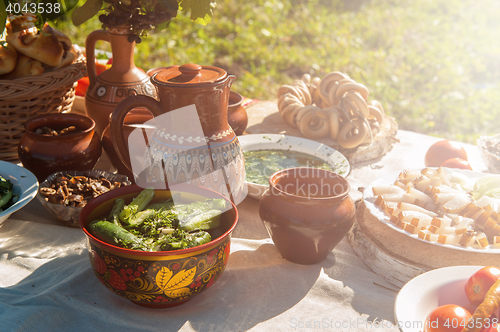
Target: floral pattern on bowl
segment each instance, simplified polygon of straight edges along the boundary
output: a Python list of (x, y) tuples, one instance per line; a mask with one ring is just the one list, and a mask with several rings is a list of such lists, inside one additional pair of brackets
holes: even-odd
[(230, 241), (228, 237), (224, 242), (207, 248), (201, 252), (188, 257), (184, 255), (173, 256), (168, 260), (149, 261), (141, 259), (126, 258), (101, 250), (95, 243), (89, 242), (89, 255), (94, 272), (101, 283), (114, 293), (133, 302), (146, 307), (168, 307), (182, 304), (198, 293), (211, 287), (224, 270), (230, 253)]
[(174, 189), (155, 189), (155, 197), (152, 202), (165, 200), (171, 198), (174, 191), (184, 203), (204, 200), (208, 198), (224, 198), (232, 208), (222, 213), (220, 229), (215, 230), (211, 241), (201, 245), (189, 248), (169, 251), (145, 251), (122, 248), (102, 241), (93, 236), (86, 228), (89, 223), (107, 214), (114, 204), (116, 199), (123, 198), (126, 205), (144, 189), (135, 184), (129, 186), (118, 188), (97, 197), (84, 207), (80, 216), (80, 226), (87, 237), (87, 244), (91, 266), (98, 280), (115, 294), (138, 305), (153, 308), (167, 308), (182, 304), (209, 288), (217, 281), (225, 269), (230, 253), (230, 247), (231, 235), (238, 222), (238, 212), (236, 206), (223, 196), (217, 192), (201, 187), (183, 184), (176, 184)]

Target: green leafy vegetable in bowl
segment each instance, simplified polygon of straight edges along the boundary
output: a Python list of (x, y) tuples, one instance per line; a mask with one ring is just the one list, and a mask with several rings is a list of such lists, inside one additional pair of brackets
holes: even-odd
[(0, 212), (5, 210), (11, 206), (17, 201), (18, 197), (17, 195), (14, 195), (13, 190), (13, 185), (11, 182), (0, 175)]
[(114, 204), (109, 214), (106, 218), (92, 221), (88, 227), (89, 232), (97, 238), (107, 243), (125, 248), (146, 251), (166, 251), (190, 248), (210, 242), (212, 238), (208, 230), (213, 230), (220, 226), (220, 216), (226, 208), (226, 203), (224, 199), (208, 199), (204, 201), (185, 204), (174, 204), (173, 198), (161, 202), (151, 203), (154, 197), (154, 188), (146, 188), (137, 195), (128, 205), (124, 205), (124, 200), (120, 198), (115, 200)]

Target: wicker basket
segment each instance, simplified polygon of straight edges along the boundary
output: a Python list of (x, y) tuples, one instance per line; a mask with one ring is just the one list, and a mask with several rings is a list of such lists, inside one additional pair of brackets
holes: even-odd
[(11, 80), (0, 80), (0, 160), (13, 161), (18, 161), (18, 155), (17, 151), (19, 139), (24, 135), (24, 124), (27, 119), (38, 114), (70, 112), (75, 96), (75, 88), (78, 80), (84, 76), (86, 71), (85, 56), (80, 56), (74, 63), (58, 70), (35, 76)]

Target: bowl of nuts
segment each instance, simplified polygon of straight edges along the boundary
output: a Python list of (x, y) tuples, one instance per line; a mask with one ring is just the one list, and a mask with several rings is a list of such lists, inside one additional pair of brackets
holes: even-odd
[(127, 176), (102, 170), (91, 170), (89, 171), (67, 171), (55, 172), (49, 176), (40, 184), (37, 197), (44, 207), (50, 212), (52, 216), (65, 225), (70, 227), (79, 228), (79, 216), (82, 209), (90, 200), (106, 192), (131, 184)]

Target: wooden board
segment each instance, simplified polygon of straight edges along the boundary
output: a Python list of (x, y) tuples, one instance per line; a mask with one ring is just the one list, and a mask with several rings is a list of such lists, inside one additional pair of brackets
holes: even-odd
[(467, 265), (497, 265), (500, 260), (500, 254), (494, 253), (471, 251), (458, 249), (436, 245), (415, 239), (399, 232), (391, 228), (374, 217), (365, 206), (364, 202), (361, 200), (357, 203), (356, 222), (347, 237), (355, 253), (376, 273), (390, 283), (398, 287), (402, 287), (407, 282), (420, 274), (433, 269), (450, 266)]
[[(349, 161), (353, 165), (366, 163), (374, 161), (380, 158), (392, 149), (393, 144), (399, 141), (395, 138), (398, 128), (398, 126), (394, 118), (386, 116), (380, 131), (374, 138), (373, 144), (364, 144), (354, 149), (344, 149), (334, 140), (327, 137), (314, 140), (331, 147), (341, 152)], [(299, 137), (304, 137), (298, 128), (291, 127), (282, 119), (279, 113), (276, 100), (274, 101), (262, 101), (251, 104), (246, 109), (248, 114), (249, 122), (246, 132), (249, 134), (262, 134), (260, 133), (284, 134)]]

